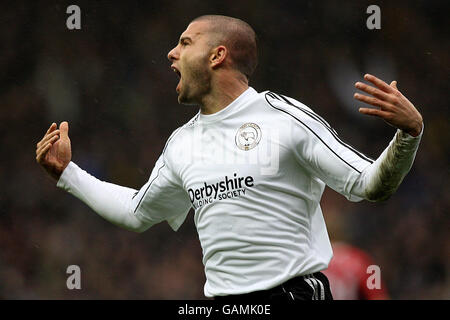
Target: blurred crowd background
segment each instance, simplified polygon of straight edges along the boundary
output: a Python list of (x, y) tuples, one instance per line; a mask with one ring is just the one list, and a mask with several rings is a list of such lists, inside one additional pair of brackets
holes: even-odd
[[(381, 120), (357, 114), (360, 104), (352, 99), (354, 83), (370, 72), (388, 81), (397, 80), (399, 89), (421, 110), (425, 123), (425, 130), (414, 166), (395, 195), (384, 203), (352, 203), (330, 189), (326, 190), (321, 203), (332, 241), (345, 241), (365, 251), (380, 268), (382, 278), (391, 299), (450, 299), (449, 168), (449, 42), (448, 1), (198, 1), (150, 1), (108, 1), (4, 1), (0, 8), (0, 299), (204, 299), (202, 254), (191, 212), (179, 232), (173, 232), (165, 222), (141, 234), (134, 234), (108, 223), (75, 198), (56, 188), (55, 184), (35, 162), (35, 146), (52, 122), (69, 121), (74, 162), (100, 179), (139, 189), (147, 180), (155, 162), (172, 131), (186, 122), (197, 112), (196, 108), (177, 104), (176, 86), (178, 79), (170, 69), (167, 54), (192, 19), (203, 14), (225, 14), (243, 19), (253, 26), (259, 37), (259, 65), (250, 85), (259, 91), (270, 90), (293, 97), (311, 107), (331, 124), (344, 140), (375, 159), (393, 138), (395, 130)], [(366, 27), (367, 7), (375, 3), (381, 8), (381, 30), (370, 30)], [(81, 30), (68, 30), (66, 7), (75, 3), (81, 8)], [(67, 290), (68, 265), (78, 265), (81, 269), (81, 290)]]

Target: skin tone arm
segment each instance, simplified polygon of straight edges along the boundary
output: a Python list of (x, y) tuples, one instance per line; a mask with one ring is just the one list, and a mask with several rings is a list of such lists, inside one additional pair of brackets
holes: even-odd
[(370, 172), (364, 172), (370, 181), (366, 189), (365, 198), (370, 201), (383, 201), (389, 198), (393, 194), (400, 184), (412, 164), (415, 154), (415, 143), (408, 143), (407, 140), (413, 139), (421, 134), (423, 126), (423, 120), (421, 115), (410, 101), (398, 90), (396, 81), (392, 81), (390, 85), (374, 76), (367, 73), (363, 78), (375, 86), (371, 86), (360, 82), (355, 83), (356, 88), (372, 96), (355, 93), (354, 98), (365, 103), (379, 108), (360, 108), (359, 112), (368, 115), (379, 117), (389, 124), (400, 129), (394, 140), (372, 166)]

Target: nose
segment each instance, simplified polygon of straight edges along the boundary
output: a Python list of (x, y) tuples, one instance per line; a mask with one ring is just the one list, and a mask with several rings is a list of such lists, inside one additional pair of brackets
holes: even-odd
[(175, 47), (169, 52), (167, 56), (169, 61), (171, 61), (171, 62), (176, 59), (178, 58), (178, 46)]

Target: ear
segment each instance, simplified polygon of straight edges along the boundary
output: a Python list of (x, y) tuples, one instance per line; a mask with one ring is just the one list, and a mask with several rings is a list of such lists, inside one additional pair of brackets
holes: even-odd
[(211, 54), (210, 57), (210, 64), (212, 68), (215, 68), (223, 64), (228, 55), (228, 51), (226, 47), (221, 45), (213, 49)]

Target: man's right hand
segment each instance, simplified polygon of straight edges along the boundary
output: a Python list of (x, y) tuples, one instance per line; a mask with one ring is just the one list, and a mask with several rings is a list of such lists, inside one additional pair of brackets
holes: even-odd
[(53, 123), (47, 131), (42, 140), (37, 143), (36, 150), (36, 160), (52, 177), (58, 181), (62, 173), (71, 160), (71, 144), (68, 135), (68, 122), (62, 122), (57, 130), (57, 124)]

